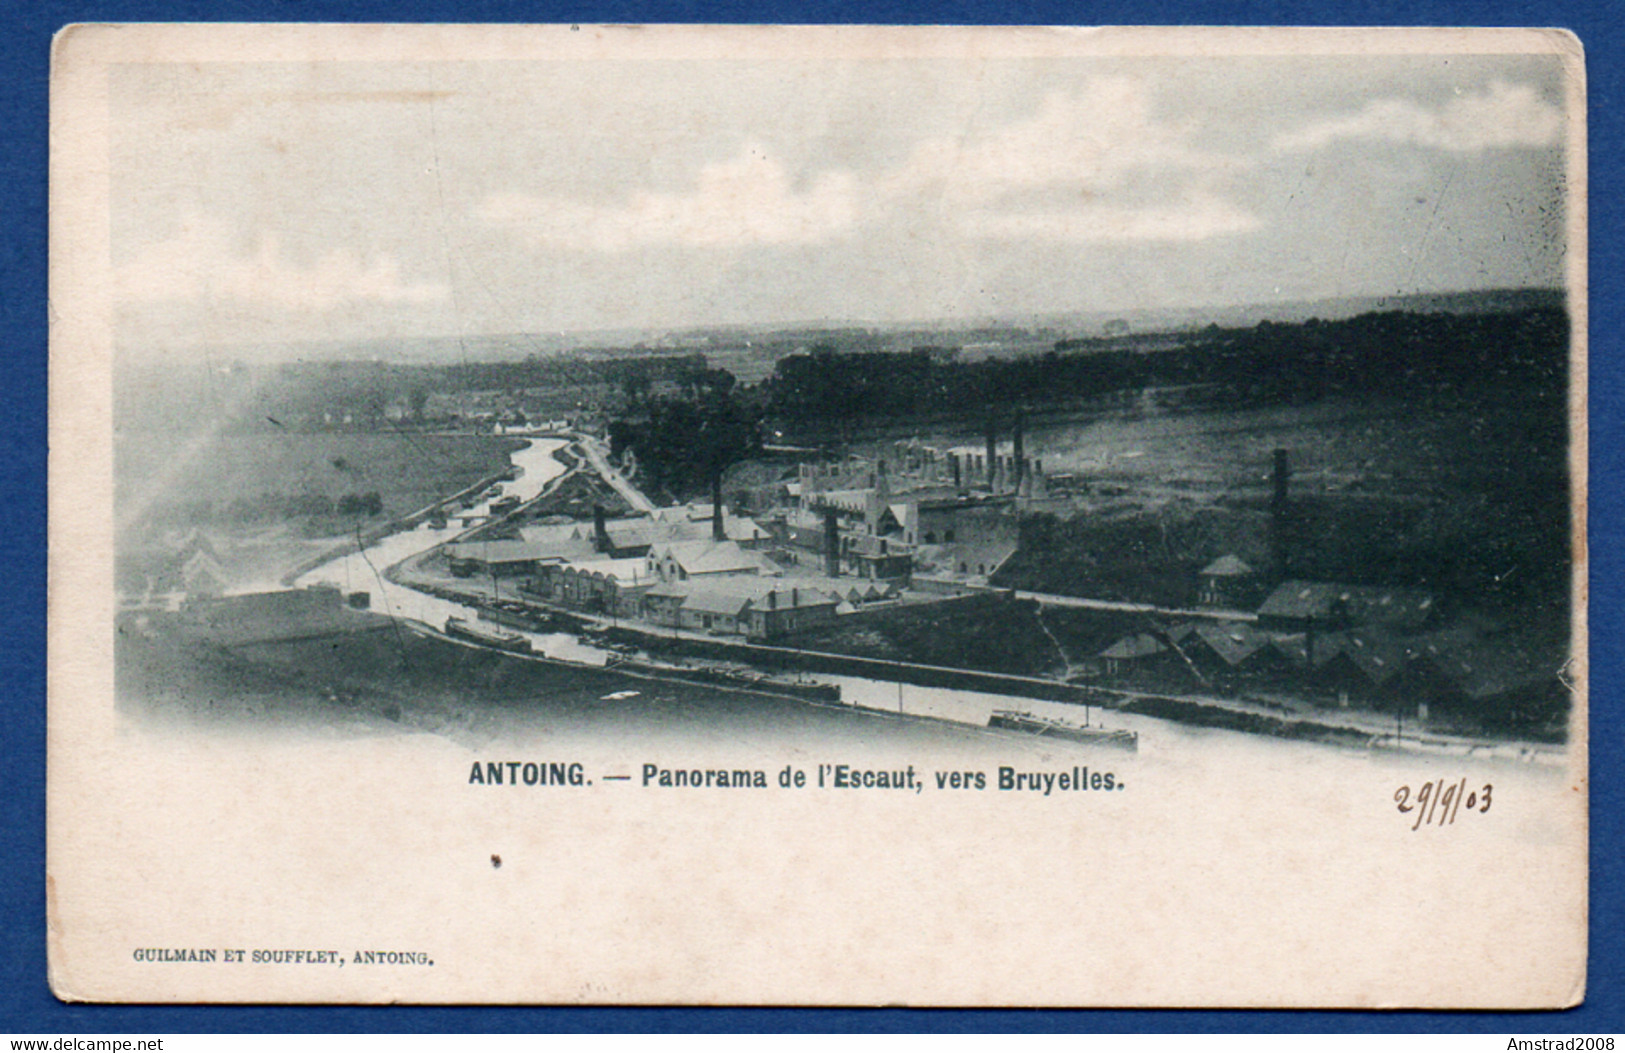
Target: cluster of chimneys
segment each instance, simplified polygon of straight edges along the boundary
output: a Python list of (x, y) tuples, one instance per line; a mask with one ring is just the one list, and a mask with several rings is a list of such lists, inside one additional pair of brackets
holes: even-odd
[(949, 452), (948, 459), (953, 488), (963, 491), (980, 484), (993, 493), (1028, 494), (1032, 480), (1043, 478), (1042, 460), (1026, 456), (1024, 445), (1024, 427), (1022, 418), (1018, 414), (1013, 421), (1011, 432), (1011, 453), (1002, 455), (998, 449), (1000, 437), (996, 420), (989, 418), (984, 429), (985, 452), (981, 454)]
[(806, 462), (800, 468), (803, 484), (810, 493), (829, 489), (883, 487), (890, 478), (909, 479), (929, 484), (950, 482), (957, 490), (982, 485), (999, 492), (1018, 492), (1028, 480), (1042, 474), (1042, 462), (1025, 456), (1022, 423), (1017, 419), (1012, 432), (1012, 452), (1003, 456), (997, 452), (998, 438), (994, 425), (989, 424), (987, 455), (941, 451), (909, 442), (897, 442), (878, 454), (873, 464), (860, 466), (846, 462)]

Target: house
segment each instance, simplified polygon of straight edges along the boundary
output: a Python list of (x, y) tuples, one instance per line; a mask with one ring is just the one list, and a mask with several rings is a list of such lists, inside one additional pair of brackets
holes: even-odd
[(745, 615), (751, 604), (751, 597), (742, 591), (700, 586), (686, 590), (687, 594), (678, 610), (680, 628), (722, 634), (743, 634), (746, 628)]
[(747, 635), (754, 639), (772, 639), (831, 620), (837, 615), (839, 599), (823, 591), (799, 586), (786, 586), (778, 580), (754, 577), (735, 577), (659, 584), (647, 589), (642, 598), (645, 616), (660, 625), (707, 633)]
[(771, 587), (765, 594), (751, 599), (746, 615), (748, 635), (754, 639), (775, 639), (793, 632), (830, 621), (837, 616), (839, 601), (837, 597), (818, 590), (793, 586), (789, 588)]
[(185, 593), (190, 598), (220, 597), (229, 587), (228, 576), (210, 550), (199, 548), (193, 550), (182, 566), (181, 577)]
[(643, 614), (646, 619), (658, 625), (675, 628), (680, 624), (680, 610), (688, 595), (688, 590), (685, 586), (675, 583), (655, 584), (642, 595)]
[(1170, 634), (1171, 640), (1191, 663), (1207, 677), (1220, 680), (1233, 680), (1239, 674), (1252, 671), (1263, 663), (1263, 657), (1271, 639), (1248, 622), (1224, 622), (1202, 621), (1178, 626)]
[(1384, 688), (1404, 671), (1406, 656), (1404, 645), (1385, 633), (1368, 628), (1325, 634), (1317, 638), (1314, 659), (1313, 681), (1319, 687), (1335, 694), (1340, 705), (1348, 705), (1352, 700), (1367, 704), (1379, 703)]
[(1410, 645), (1410, 660), (1403, 677), (1394, 685), (1395, 694), (1430, 702), (1446, 710), (1478, 717), (1539, 719), (1564, 712), (1566, 690), (1556, 674), (1564, 657), (1504, 636), (1481, 637), (1469, 632), (1446, 631), (1415, 638)]
[(1203, 606), (1238, 609), (1250, 607), (1259, 601), (1259, 577), (1255, 569), (1235, 555), (1227, 554), (1203, 567), (1198, 573), (1197, 602)]
[(1101, 652), (1099, 656), (1104, 662), (1105, 670), (1108, 675), (1122, 675), (1148, 672), (1166, 667), (1171, 652), (1167, 644), (1148, 633), (1138, 633), (1123, 637)]

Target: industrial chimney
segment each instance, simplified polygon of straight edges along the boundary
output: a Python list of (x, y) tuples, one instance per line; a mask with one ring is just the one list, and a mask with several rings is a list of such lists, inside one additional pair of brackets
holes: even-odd
[(1023, 428), (1024, 423), (1022, 415), (1018, 413), (1015, 418), (1013, 429), (1013, 438), (1012, 465), (1014, 474), (1010, 481), (1012, 490), (1019, 492), (1025, 475), (1024, 439)]
[(838, 524), (835, 509), (825, 508), (823, 512), (824, 542), (827, 576), (834, 578), (840, 576), (840, 541)]
[(724, 523), (724, 513), (722, 497), (722, 474), (718, 472), (712, 475), (712, 501), (713, 505), (712, 524), (712, 532), (713, 540), (721, 542), (727, 540)]
[(986, 422), (985, 437), (987, 477), (988, 490), (996, 492), (997, 458), (997, 433), (994, 419), (990, 416)]
[(610, 553), (612, 546), (607, 530), (605, 508), (600, 504), (594, 504), (593, 509), (594, 533), (594, 550), (601, 553)]
[(1290, 526), (1289, 505), (1288, 498), (1290, 471), (1288, 449), (1276, 448), (1273, 452), (1273, 490), (1270, 508), (1269, 533), (1270, 552), (1276, 573), (1287, 573), (1289, 552), (1288, 533)]

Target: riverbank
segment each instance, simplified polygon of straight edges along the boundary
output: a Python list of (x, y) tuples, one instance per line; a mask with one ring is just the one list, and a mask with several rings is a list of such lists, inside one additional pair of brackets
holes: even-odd
[[(898, 687), (907, 686), (1088, 707), (1154, 718), (1184, 725), (1349, 748), (1389, 749), (1438, 755), (1502, 755), (1540, 763), (1561, 763), (1566, 753), (1561, 745), (1439, 733), (1423, 727), (1397, 729), (1390, 717), (1353, 711), (1286, 712), (1253, 703), (1205, 696), (1162, 694), (921, 663), (872, 658), (801, 648), (722, 639), (683, 631), (627, 624), (534, 601), (523, 602), (556, 618), (568, 618), (583, 626), (583, 639), (607, 652), (751, 667), (776, 675), (792, 674), (859, 679)], [(405, 586), (425, 590), (441, 598), (477, 607), (493, 602), (484, 586), (430, 582), (399, 566)]]

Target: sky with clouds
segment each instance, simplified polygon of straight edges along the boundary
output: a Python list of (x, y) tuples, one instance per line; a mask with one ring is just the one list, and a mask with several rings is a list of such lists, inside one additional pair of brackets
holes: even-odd
[(131, 346), (587, 330), (838, 319), (892, 321), (1257, 303), (1283, 300), (1561, 284), (1563, 269), (1564, 112), (1560, 63), (1550, 56), (1388, 56), (1384, 57), (932, 58), (582, 62), (173, 64), (117, 66), (110, 81), (112, 262), (120, 341)]

